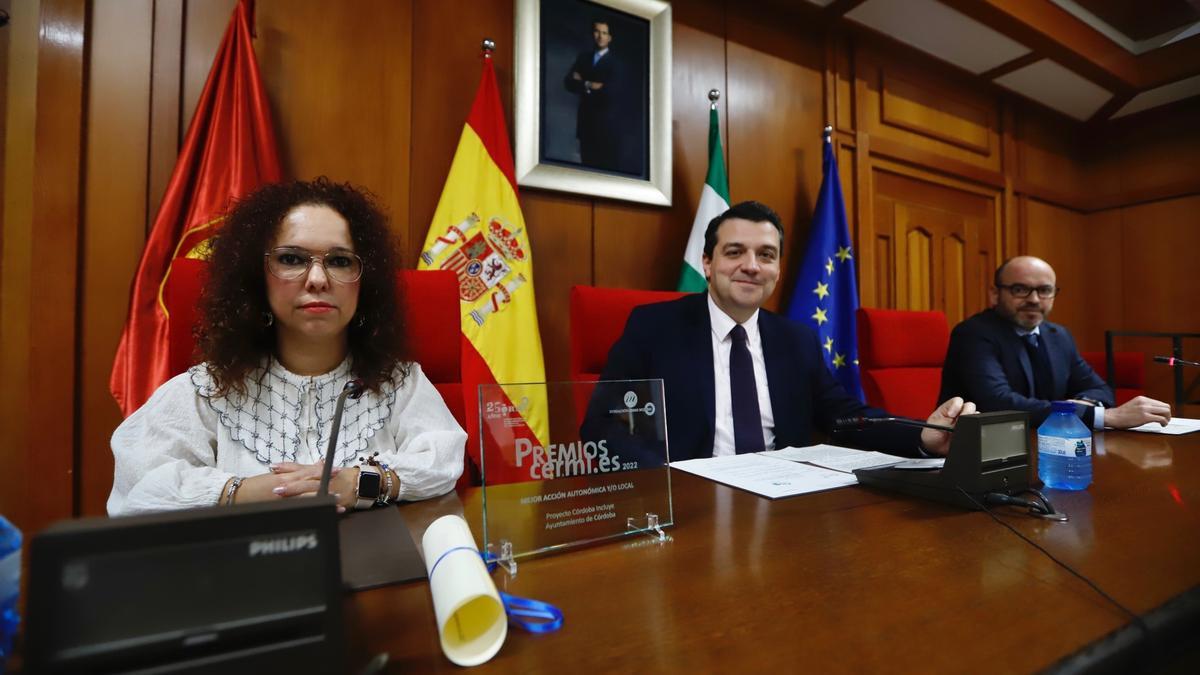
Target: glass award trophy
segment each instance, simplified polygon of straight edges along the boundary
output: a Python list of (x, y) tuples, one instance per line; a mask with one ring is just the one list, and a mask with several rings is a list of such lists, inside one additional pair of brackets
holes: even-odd
[(643, 532), (665, 539), (661, 528), (673, 524), (665, 404), (662, 379), (597, 382), (568, 382), (484, 385), (479, 386), (479, 414), (483, 492), (483, 538), (492, 555), (514, 572), (516, 558)]

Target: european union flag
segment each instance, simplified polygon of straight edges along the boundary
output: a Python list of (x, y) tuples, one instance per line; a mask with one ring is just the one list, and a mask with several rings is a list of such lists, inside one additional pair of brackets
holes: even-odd
[(826, 135), (823, 153), (823, 177), (814, 215), (810, 237), (788, 312), (790, 318), (817, 329), (826, 363), (835, 377), (853, 397), (864, 399), (859, 373), (855, 313), (859, 304), (853, 255), (836, 162), (830, 137)]

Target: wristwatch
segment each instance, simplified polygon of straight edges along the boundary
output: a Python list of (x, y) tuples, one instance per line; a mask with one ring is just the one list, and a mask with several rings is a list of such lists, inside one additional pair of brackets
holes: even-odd
[(369, 464), (365, 464), (360, 467), (356, 492), (356, 499), (355, 508), (360, 510), (371, 508), (379, 497), (381, 484), (381, 476), (377, 467)]

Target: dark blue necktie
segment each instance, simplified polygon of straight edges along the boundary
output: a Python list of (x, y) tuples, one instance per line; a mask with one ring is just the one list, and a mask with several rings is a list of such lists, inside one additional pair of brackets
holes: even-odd
[(1054, 398), (1053, 391), (1053, 383), (1050, 365), (1046, 350), (1038, 334), (1030, 333), (1024, 336), (1024, 343), (1029, 356), (1033, 373), (1034, 385), (1034, 397), (1043, 400), (1050, 400)]
[(757, 390), (752, 359), (747, 344), (747, 335), (743, 326), (735, 325), (731, 332), (732, 344), (729, 363), (730, 385), (735, 447), (737, 453), (757, 452), (765, 450), (761, 418), (757, 397)]

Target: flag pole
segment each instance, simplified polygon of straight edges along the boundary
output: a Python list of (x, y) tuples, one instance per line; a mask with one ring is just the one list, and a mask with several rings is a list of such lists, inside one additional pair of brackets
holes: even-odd
[(484, 38), (481, 43), (481, 50), (483, 58), (491, 58), (497, 44), (490, 38)]
[(720, 98), (721, 94), (720, 90), (715, 88), (709, 90), (708, 94), (708, 98), (710, 102), (710, 110), (715, 110), (718, 106), (718, 102)]
[(823, 133), (823, 138), (825, 143), (831, 143), (833, 128), (832, 126), (828, 124), (824, 126)]

